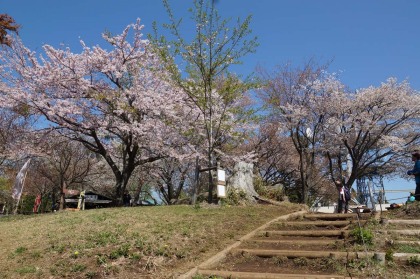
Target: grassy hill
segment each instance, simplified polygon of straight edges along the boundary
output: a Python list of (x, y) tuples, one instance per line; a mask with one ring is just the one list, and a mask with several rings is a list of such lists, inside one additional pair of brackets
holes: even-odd
[(0, 278), (172, 278), (189, 270), (247, 233), (274, 218), (300, 209), (299, 205), (286, 203), (282, 206), (249, 206), (243, 207), (195, 206), (167, 206), (100, 209), (75, 212), (67, 211), (41, 215), (0, 217)]

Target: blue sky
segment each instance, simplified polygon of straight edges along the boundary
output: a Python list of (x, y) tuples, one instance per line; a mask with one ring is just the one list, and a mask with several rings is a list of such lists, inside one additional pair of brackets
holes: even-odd
[[(322, 63), (334, 59), (328, 71), (340, 73), (340, 80), (352, 89), (378, 85), (390, 77), (395, 77), (401, 81), (407, 78), (414, 89), (420, 90), (420, 15), (420, 2), (416, 0), (356, 0), (348, 1), (326, 0), (261, 0), (257, 1), (245, 0), (219, 0), (216, 5), (223, 17), (244, 18), (251, 13), (253, 17), (251, 27), (260, 44), (255, 54), (251, 54), (243, 59), (244, 64), (234, 69), (241, 74), (248, 75), (259, 65), (268, 69), (290, 62), (295, 65), (299, 65), (313, 57)], [(118, 35), (125, 26), (140, 18), (145, 27), (144, 34), (153, 32), (151, 25), (154, 20), (160, 23), (167, 22), (167, 15), (160, 0), (77, 0), (70, 1), (47, 0), (2, 0), (0, 13), (9, 13), (21, 26), (20, 35), (26, 45), (33, 50), (40, 51), (43, 44), (49, 44), (58, 48), (62, 43), (76, 52), (80, 50), (79, 39), (83, 39), (87, 45), (104, 44), (100, 34), (106, 30)], [(188, 18), (187, 9), (191, 6), (192, 0), (171, 0), (175, 16)], [(396, 182), (386, 183), (386, 189), (414, 189), (414, 181), (397, 180)], [(387, 198), (405, 197), (409, 193), (388, 194)], [(195, 27), (185, 24), (184, 29), (186, 34)]]

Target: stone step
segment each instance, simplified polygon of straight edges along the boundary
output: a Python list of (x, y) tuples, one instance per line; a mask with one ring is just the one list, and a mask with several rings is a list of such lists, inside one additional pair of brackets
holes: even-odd
[(215, 276), (225, 278), (248, 279), (346, 279), (351, 277), (347, 277), (339, 275), (332, 275), (310, 274), (289, 274), (267, 273), (244, 272), (234, 271), (207, 270), (198, 269), (198, 274), (205, 276)]

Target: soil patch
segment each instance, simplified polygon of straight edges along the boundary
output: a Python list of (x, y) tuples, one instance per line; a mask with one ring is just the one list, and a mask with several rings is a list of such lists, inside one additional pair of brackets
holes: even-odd
[(338, 271), (335, 269), (339, 266), (337, 260), (333, 260), (328, 258), (320, 259), (314, 259), (298, 258), (290, 259), (286, 257), (274, 257), (266, 258), (249, 255), (245, 253), (246, 254), (232, 254), (229, 258), (229, 260), (221, 264), (217, 269), (220, 270), (239, 271), (248, 272), (259, 272), (263, 271), (267, 273), (303, 274), (321, 274), (325, 275), (334, 274)]
[(343, 242), (339, 242), (328, 244), (321, 243), (319, 244), (311, 242), (301, 242), (297, 241), (293, 243), (276, 243), (256, 242), (252, 242), (244, 243), (240, 248), (248, 249), (279, 250), (298, 250), (309, 251), (307, 250), (314, 251), (335, 250), (339, 247), (344, 248)]
[(381, 216), (382, 218), (395, 219), (419, 219), (420, 217), (420, 202), (416, 201), (416, 202), (406, 204), (401, 206), (401, 207), (386, 211), (382, 212)]

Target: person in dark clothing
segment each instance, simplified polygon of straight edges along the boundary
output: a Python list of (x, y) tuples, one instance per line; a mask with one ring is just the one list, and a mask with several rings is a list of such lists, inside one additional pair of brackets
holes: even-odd
[(416, 188), (415, 191), (414, 195), (416, 201), (420, 201), (420, 154), (419, 152), (416, 152), (412, 153), (412, 161), (414, 162), (414, 166), (412, 170), (407, 171), (407, 174), (410, 175), (414, 175), (415, 177)]
[(123, 198), (123, 202), (124, 206), (130, 206), (131, 204), (131, 196), (128, 191), (125, 191)]

